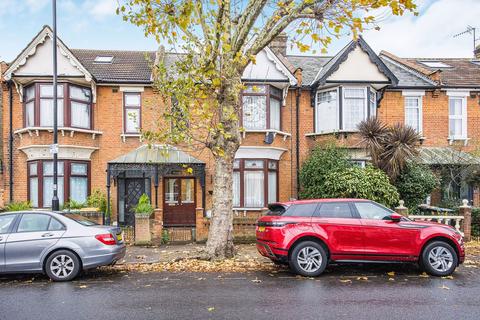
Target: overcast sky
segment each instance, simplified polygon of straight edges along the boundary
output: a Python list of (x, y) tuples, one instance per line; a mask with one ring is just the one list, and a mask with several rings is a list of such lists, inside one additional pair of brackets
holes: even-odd
[[(480, 0), (417, 0), (420, 14), (416, 17), (410, 14), (402, 17), (389, 17), (380, 23), (381, 31), (370, 30), (364, 33), (365, 38), (375, 51), (386, 50), (403, 57), (472, 57), (473, 41), (471, 34), (455, 38), (452, 36), (466, 29), (467, 25), (480, 27)], [(123, 21), (115, 12), (118, 0), (58, 0), (58, 33), (62, 40), (71, 48), (143, 50), (154, 50), (159, 46), (153, 39), (145, 38), (141, 29)], [(0, 42), (0, 60), (11, 61), (28, 43), (44, 24), (51, 24), (51, 0), (0, 0), (0, 34), (2, 38)], [(336, 41), (328, 48), (329, 54), (334, 54), (346, 44), (350, 39), (346, 36)], [(476, 36), (480, 38), (480, 28)]]

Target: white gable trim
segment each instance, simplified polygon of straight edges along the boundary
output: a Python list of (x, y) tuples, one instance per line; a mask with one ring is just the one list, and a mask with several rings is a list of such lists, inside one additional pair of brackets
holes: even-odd
[(267, 57), (270, 61), (274, 62), (274, 64), (278, 71), (282, 72), (289, 80), (290, 85), (295, 85), (297, 84), (297, 80), (295, 77), (288, 69), (278, 58), (275, 54), (269, 47), (265, 47), (264, 49)]
[(251, 159), (266, 159), (279, 160), (281, 156), (287, 149), (275, 147), (247, 146), (241, 146), (237, 151), (235, 155), (235, 159), (244, 159), (242, 158)]
[[(26, 64), (29, 57), (35, 54), (38, 45), (44, 42), (48, 36), (51, 39), (53, 39), (53, 33), (51, 29), (46, 25), (42, 30), (22, 52), (15, 60), (5, 72), (5, 79), (10, 80), (14, 72), (20, 67)], [(92, 80), (92, 76), (84, 66), (78, 60), (61, 40), (57, 38), (57, 52), (67, 58), (71, 64), (73, 66), (83, 73), (87, 82), (89, 82)]]

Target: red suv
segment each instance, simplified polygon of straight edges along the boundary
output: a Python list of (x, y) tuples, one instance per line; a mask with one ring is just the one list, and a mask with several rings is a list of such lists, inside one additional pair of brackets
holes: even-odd
[(462, 235), (452, 227), (432, 222), (414, 222), (381, 205), (369, 200), (355, 199), (321, 199), (269, 204), (269, 213), (259, 219), (256, 227), (257, 247), (260, 253), (277, 263), (288, 263), (292, 270), (303, 276), (319, 276), (325, 269), (328, 262), (417, 262), (428, 273), (435, 276), (444, 276), (452, 274), (457, 266), (464, 261), (464, 247)]

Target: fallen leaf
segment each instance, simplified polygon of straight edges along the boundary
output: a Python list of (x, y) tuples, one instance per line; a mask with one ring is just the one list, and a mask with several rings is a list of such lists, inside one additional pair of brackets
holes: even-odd
[(387, 280), (391, 281), (395, 281), (395, 279), (394, 278), (390, 278)]
[(419, 275), (419, 277), (426, 278), (430, 277), (429, 276), (427, 273), (423, 272), (423, 273)]
[(454, 279), (453, 276), (449, 275), (450, 276), (446, 276), (440, 277), (443, 279), (450, 279), (450, 280)]
[(206, 309), (210, 312), (212, 312), (216, 309), (213, 307), (209, 307)]
[(368, 280), (368, 277), (364, 276), (360, 276), (362, 277), (358, 277), (355, 279), (364, 281)]
[(393, 277), (395, 274), (395, 272), (393, 271), (389, 272), (388, 271), (387, 275)]
[(450, 288), (444, 285), (440, 286), (442, 287), (438, 287), (441, 289), (450, 290)]
[(250, 281), (252, 281), (252, 282), (256, 283), (260, 283), (263, 281), (257, 278), (254, 279)]
[(349, 279), (340, 279), (340, 282), (345, 283), (350, 283), (353, 282)]
[(87, 288), (87, 285), (81, 285), (78, 287), (82, 289)]

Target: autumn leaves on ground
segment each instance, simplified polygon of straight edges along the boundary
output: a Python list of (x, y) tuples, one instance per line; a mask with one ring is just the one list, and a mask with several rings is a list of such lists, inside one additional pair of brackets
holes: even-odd
[[(257, 271), (270, 272), (274, 272), (284, 267), (273, 264), (270, 260), (263, 257), (258, 254), (254, 245), (250, 244), (237, 245), (237, 254), (235, 258), (221, 261), (210, 261), (198, 259), (201, 255), (202, 246), (198, 245), (192, 245), (187, 248), (183, 247), (169, 246), (165, 249), (159, 248), (146, 248), (140, 253), (147, 253), (151, 252), (159, 256), (159, 259), (152, 263), (145, 263), (144, 260), (148, 260), (145, 255), (139, 255), (135, 257), (135, 261), (116, 266), (115, 269), (127, 271), (154, 272), (160, 272), (164, 271), (173, 272), (252, 272)], [(480, 241), (473, 241), (466, 244), (466, 258), (463, 266), (466, 268), (480, 268)]]

